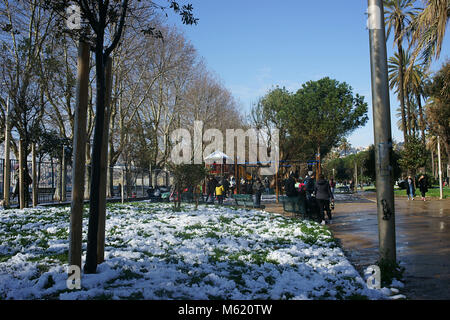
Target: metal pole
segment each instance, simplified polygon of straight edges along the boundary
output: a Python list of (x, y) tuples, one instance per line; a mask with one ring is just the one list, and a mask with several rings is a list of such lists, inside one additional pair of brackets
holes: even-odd
[(8, 208), (10, 203), (9, 201), (10, 195), (10, 173), (11, 169), (10, 162), (10, 129), (9, 112), (10, 114), (9, 105), (9, 97), (8, 95), (6, 108), (5, 131), (5, 149), (4, 172), (4, 199), (3, 204), (4, 208)]
[(386, 261), (396, 263), (395, 211), (393, 183), (393, 176), (391, 155), (393, 146), (391, 132), (389, 89), (388, 77), (386, 43), (385, 32), (383, 0), (368, 0), (370, 47), (371, 67), (372, 97), (376, 166), (376, 179), (379, 243), (380, 259)]
[(442, 201), (443, 197), (443, 186), (442, 171), (441, 160), (440, 143), (440, 136), (437, 137), (438, 141), (438, 145), (437, 143), (438, 149), (438, 168), (439, 178), (440, 194), (440, 198)]
[(355, 191), (357, 194), (358, 190), (358, 176), (357, 167), (357, 163), (355, 159)]

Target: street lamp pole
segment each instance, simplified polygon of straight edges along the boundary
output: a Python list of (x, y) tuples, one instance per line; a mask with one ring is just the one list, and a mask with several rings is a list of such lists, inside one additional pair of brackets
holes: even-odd
[(443, 197), (443, 186), (442, 171), (441, 160), (440, 143), (440, 136), (437, 137), (438, 141), (437, 145), (438, 149), (438, 168), (439, 178), (440, 194), (440, 198), (442, 201)]
[(372, 100), (374, 124), (374, 134), (376, 165), (376, 183), (379, 238), (379, 248), (381, 260), (396, 263), (395, 214), (392, 161), (391, 157), (392, 153), (392, 140), (391, 131), (389, 89), (385, 30), (383, 0), (368, 0), (368, 24), (370, 39), (371, 72), (372, 92)]

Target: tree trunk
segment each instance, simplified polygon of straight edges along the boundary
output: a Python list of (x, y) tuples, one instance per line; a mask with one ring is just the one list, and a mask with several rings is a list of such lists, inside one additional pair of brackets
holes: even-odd
[(419, 117), (421, 134), (422, 142), (425, 148), (426, 143), (425, 130), (425, 124), (422, 105), (421, 99), (421, 95), (420, 94), (416, 94), (417, 104), (418, 102)]
[(97, 265), (97, 242), (99, 219), (100, 182), (100, 170), (104, 130), (105, 106), (105, 63), (103, 51), (103, 32), (97, 32), (97, 37), (95, 54), (96, 62), (96, 85), (96, 117), (92, 152), (91, 181), (89, 216), (88, 237), (86, 259), (86, 263), (84, 267), (84, 272), (88, 274), (96, 273)]
[(109, 119), (110, 113), (111, 91), (112, 69), (112, 59), (108, 58), (106, 62), (105, 77), (106, 86), (105, 87), (106, 91), (105, 102), (105, 110), (103, 139), (101, 156), (100, 161), (100, 172), (99, 195), (99, 219), (98, 228), (97, 251), (97, 264), (104, 262), (105, 229), (106, 223), (106, 203), (107, 181), (108, 165), (107, 167), (108, 149)]
[(89, 46), (86, 42), (79, 41), (78, 62), (77, 98), (74, 119), (73, 148), (72, 175), (72, 192), (71, 205), (69, 251), (69, 265), (77, 265), (81, 270), (82, 252), (82, 221), (84, 202), (85, 177), (86, 165), (86, 145), (87, 133), (86, 129), (88, 101), (89, 65)]
[(413, 130), (412, 115), (412, 111), (410, 97), (408, 90), (407, 89), (405, 90), (406, 96), (407, 111), (408, 123), (408, 134), (409, 136), (413, 136)]
[(402, 128), (404, 140), (404, 143), (406, 143), (408, 134), (407, 133), (407, 128), (406, 115), (405, 108), (404, 87), (404, 75), (403, 56), (403, 52), (401, 44), (398, 45), (399, 61), (399, 96), (401, 112), (402, 124)]

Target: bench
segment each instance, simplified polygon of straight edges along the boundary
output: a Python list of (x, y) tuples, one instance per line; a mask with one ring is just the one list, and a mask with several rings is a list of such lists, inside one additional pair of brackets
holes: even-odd
[[(237, 195), (233, 195), (233, 197), (237, 206), (243, 206), (246, 208), (258, 208), (256, 207), (254, 205), (253, 198), (251, 194), (235, 194)], [(263, 209), (266, 207), (263, 205), (260, 205), (260, 207), (257, 207)]]
[(304, 218), (305, 218), (307, 213), (306, 210), (306, 206), (305, 201), (297, 197), (280, 196), (279, 200), (282, 202), (283, 206), (283, 210), (286, 212), (292, 213), (292, 216), (300, 215)]
[(317, 203), (314, 197), (310, 200), (294, 197), (280, 196), (279, 200), (283, 203), (283, 210), (286, 212), (292, 213), (292, 217), (295, 217), (301, 215), (302, 219), (307, 219), (312, 220), (318, 222), (321, 220), (320, 215), (320, 211)]
[(352, 193), (349, 187), (347, 186), (340, 186), (342, 187), (335, 188), (335, 191), (333, 192), (340, 194), (350, 194)]

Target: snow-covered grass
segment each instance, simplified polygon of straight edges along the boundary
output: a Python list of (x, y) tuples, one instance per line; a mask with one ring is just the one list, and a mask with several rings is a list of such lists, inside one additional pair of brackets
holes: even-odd
[[(70, 208), (66, 207), (0, 211), (0, 299), (233, 299), (357, 299), (361, 298), (382, 299), (387, 297), (381, 290), (368, 289), (365, 282), (346, 258), (327, 228), (316, 223), (291, 219), (262, 211), (238, 209), (229, 207), (201, 206), (196, 210), (191, 205), (185, 205), (178, 211), (173, 210), (171, 204), (155, 204), (141, 202), (126, 204), (108, 204), (107, 211), (105, 262), (99, 265), (97, 274), (82, 274), (81, 289), (69, 290), (66, 286), (68, 262), (68, 244)], [(87, 227), (87, 218), (85, 214), (83, 228), (83, 253), (86, 249)]]

